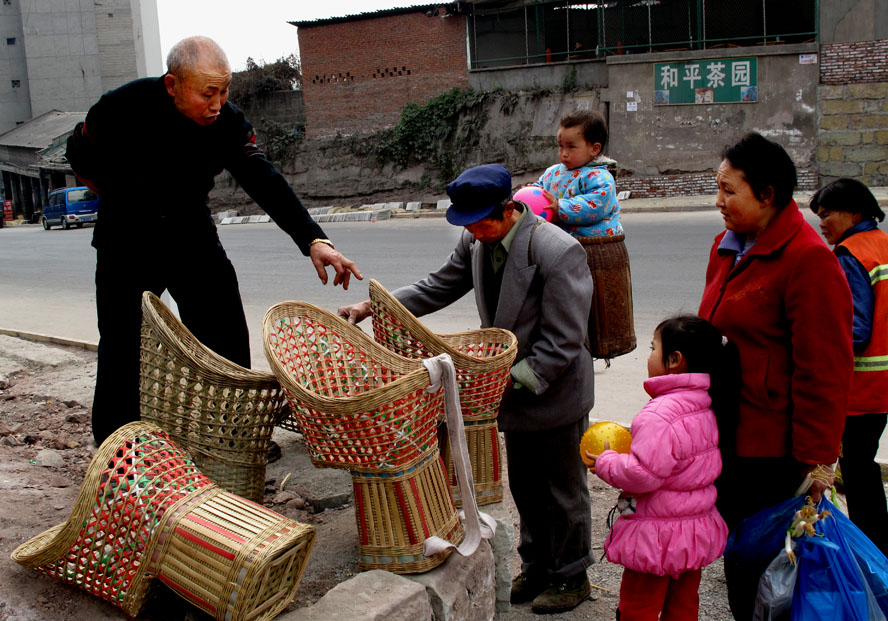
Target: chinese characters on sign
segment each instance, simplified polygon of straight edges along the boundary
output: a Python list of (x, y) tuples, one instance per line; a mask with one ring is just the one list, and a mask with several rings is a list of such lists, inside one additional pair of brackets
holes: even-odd
[(654, 105), (725, 103), (735, 102), (750, 103), (757, 102), (757, 58), (745, 58), (719, 59), (654, 64)]

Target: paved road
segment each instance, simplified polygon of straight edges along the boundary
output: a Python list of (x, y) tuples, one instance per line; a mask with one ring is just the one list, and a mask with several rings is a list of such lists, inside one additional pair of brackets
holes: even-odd
[[(609, 369), (597, 364), (595, 417), (627, 423), (648, 399), (641, 386), (646, 374), (647, 345), (654, 327), (664, 316), (680, 311), (695, 312), (702, 292), (705, 266), (712, 238), (721, 230), (721, 219), (715, 211), (630, 213), (623, 218), (631, 261), (637, 338), (640, 345), (636, 351), (614, 360)], [(88, 227), (66, 231), (29, 226), (0, 228), (0, 327), (96, 341), (93, 277), (95, 255), (89, 243), (93, 231)], [(348, 292), (321, 285), (309, 261), (301, 256), (290, 239), (273, 225), (254, 224), (219, 227), (221, 239), (237, 269), (251, 333), (254, 366), (267, 368), (261, 345), (261, 319), (266, 310), (278, 301), (293, 299), (306, 301), (335, 312), (338, 306), (367, 298), (367, 282), (354, 282)], [(400, 219), (373, 223), (330, 223), (323, 226), (342, 251), (357, 261), (366, 278), (374, 278), (390, 289), (406, 284), (438, 267), (452, 249), (459, 231), (441, 219), (423, 220)], [(471, 294), (450, 307), (423, 320), (438, 333), (477, 328), (478, 320)], [(888, 437), (883, 437), (880, 458), (888, 460)]]

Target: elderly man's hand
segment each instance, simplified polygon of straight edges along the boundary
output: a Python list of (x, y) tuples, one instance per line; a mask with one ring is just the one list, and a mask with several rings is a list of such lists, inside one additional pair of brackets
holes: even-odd
[(310, 258), (316, 269), (320, 280), (324, 285), (329, 281), (325, 266), (331, 266), (335, 269), (334, 286), (341, 284), (347, 291), (352, 273), (358, 280), (364, 279), (353, 260), (348, 259), (329, 245), (322, 242), (318, 242), (311, 245), (310, 250)]
[(371, 304), (370, 300), (366, 300), (363, 302), (347, 306), (340, 307), (337, 312), (338, 316), (342, 317), (348, 320), (349, 323), (354, 324), (358, 323), (371, 314)]

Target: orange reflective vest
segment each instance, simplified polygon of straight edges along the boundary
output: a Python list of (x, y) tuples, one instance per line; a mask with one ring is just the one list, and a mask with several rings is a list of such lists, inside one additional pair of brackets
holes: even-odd
[(866, 348), (861, 354), (854, 357), (854, 371), (848, 405), (849, 414), (880, 413), (888, 412), (888, 234), (878, 229), (854, 234), (838, 244), (847, 249), (862, 265), (869, 274), (874, 296), (874, 307), (871, 338)]

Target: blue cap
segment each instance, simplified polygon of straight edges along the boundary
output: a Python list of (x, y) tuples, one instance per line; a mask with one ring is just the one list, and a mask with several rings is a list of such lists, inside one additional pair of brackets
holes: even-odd
[(446, 220), (453, 225), (462, 226), (473, 224), (485, 218), (511, 195), (511, 176), (508, 170), (500, 164), (488, 164), (467, 169), (446, 187), (446, 191), (452, 203), (446, 213)]

